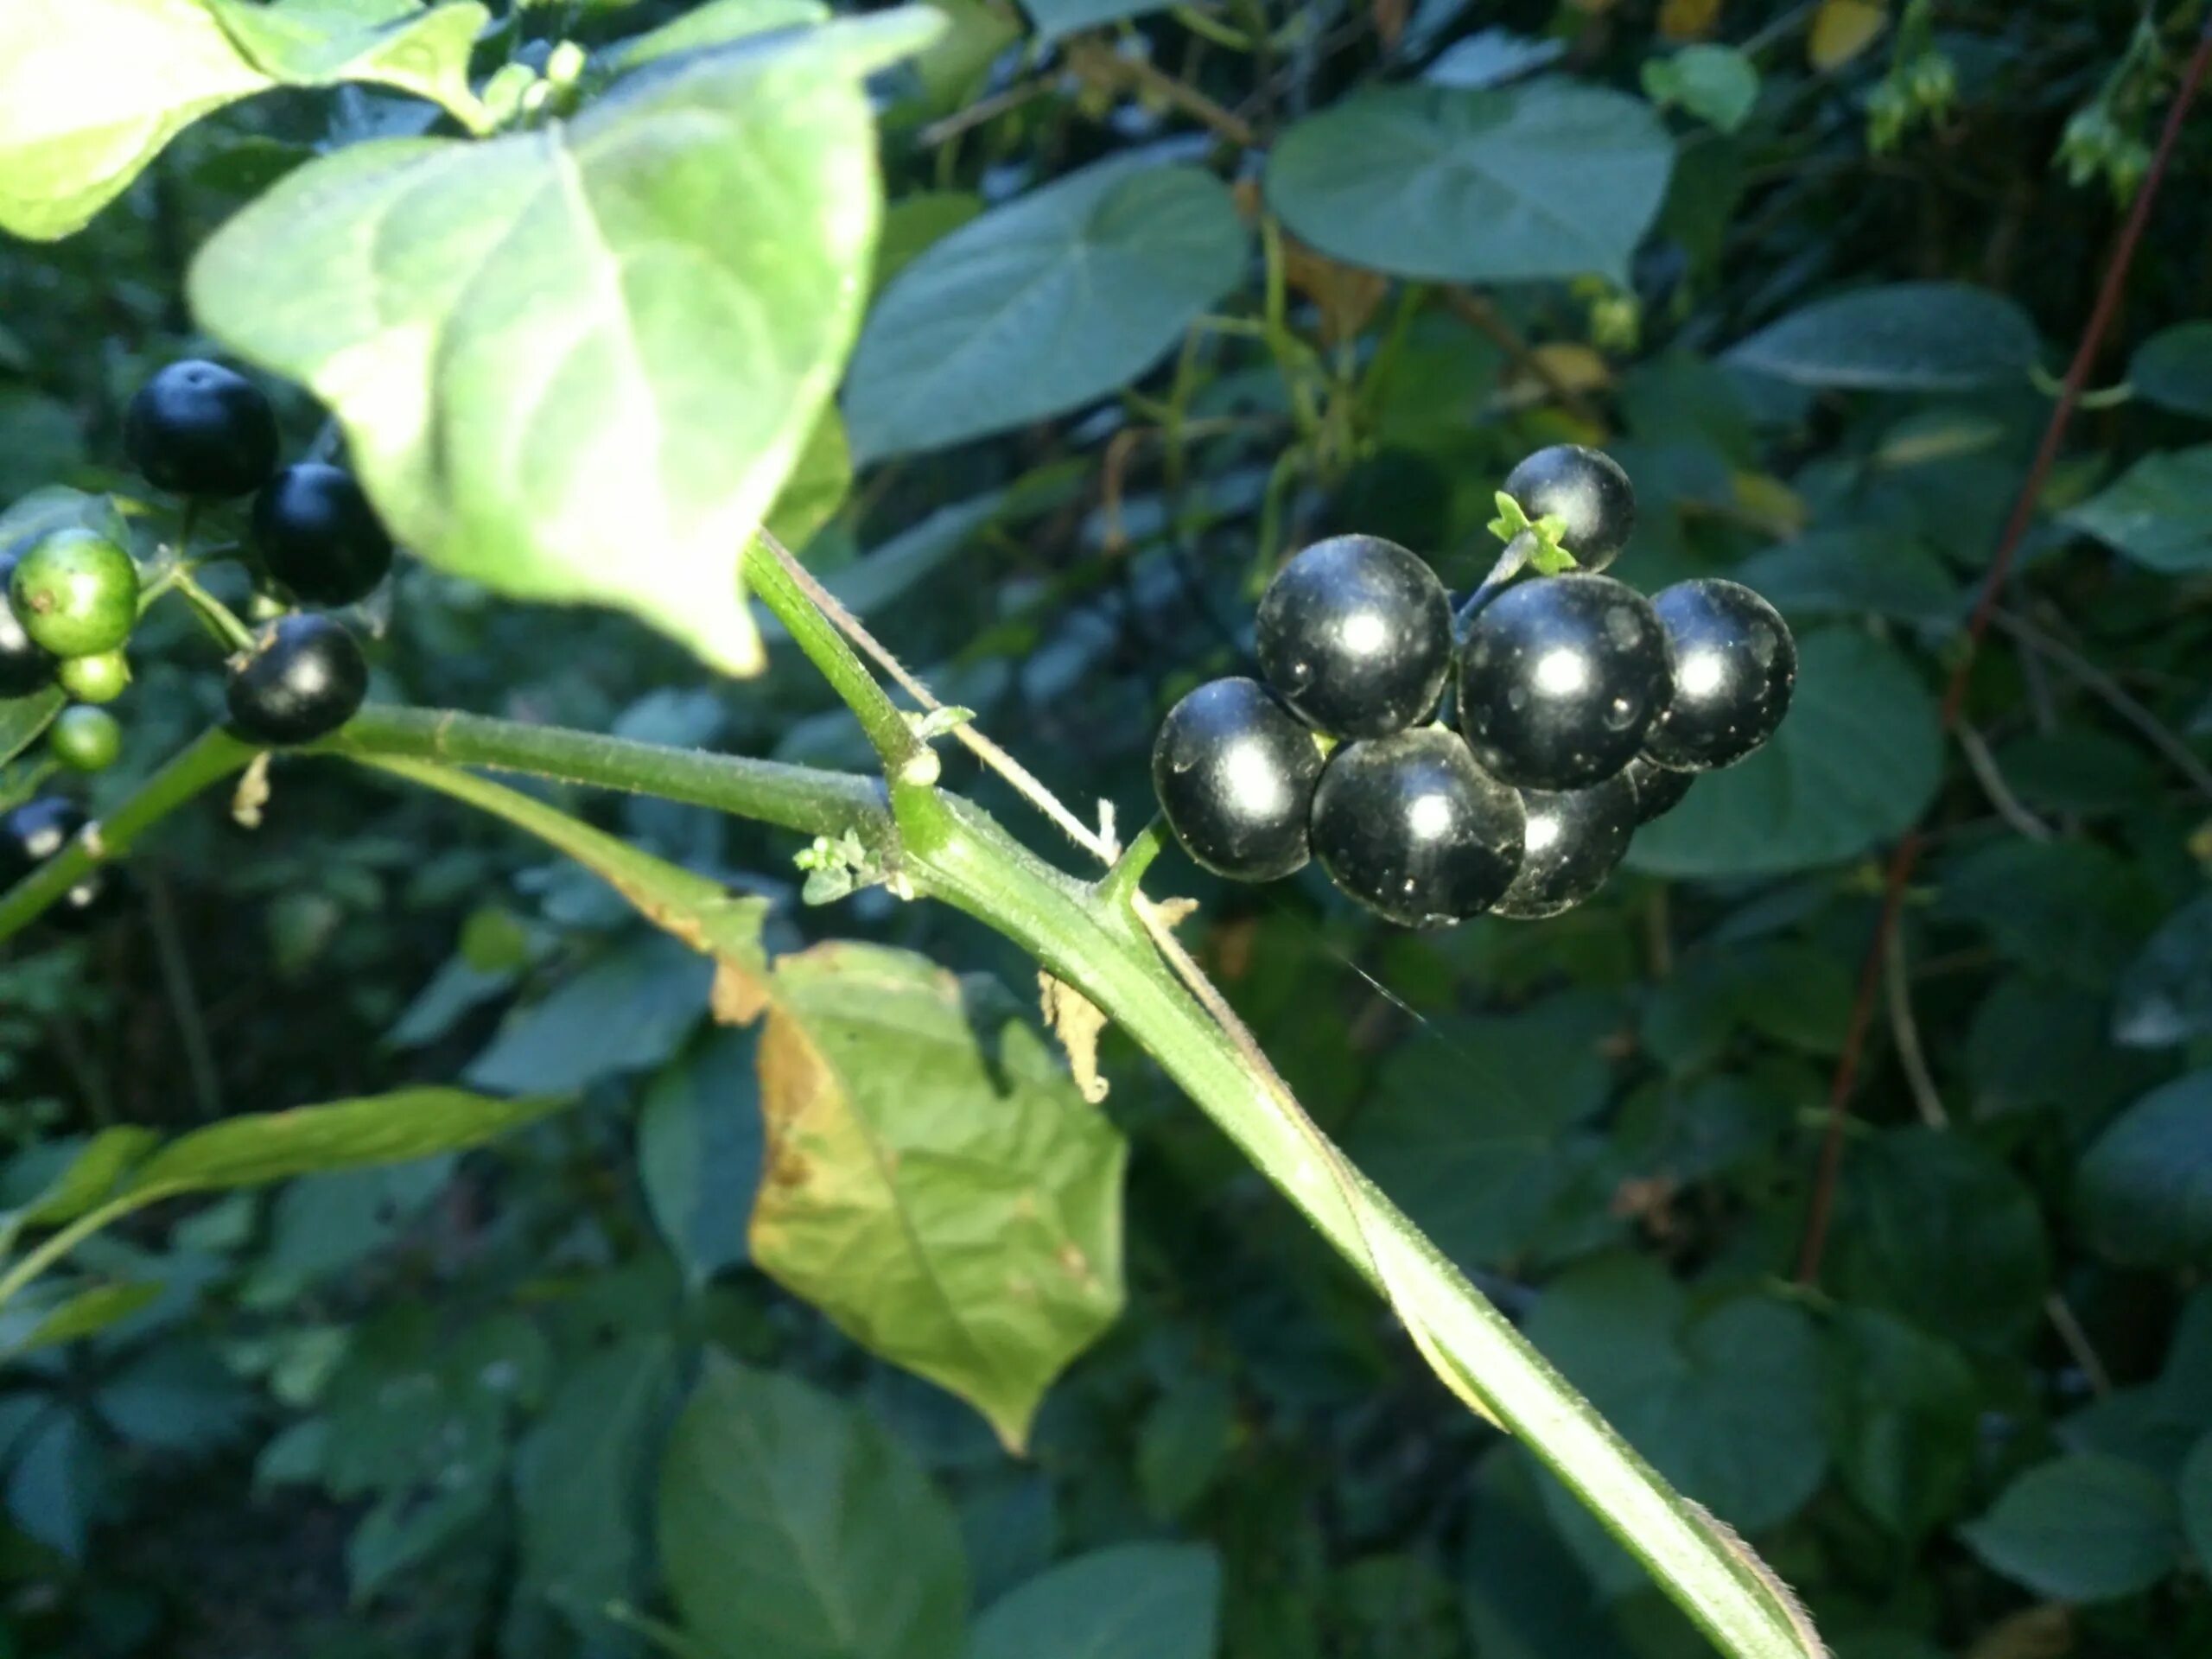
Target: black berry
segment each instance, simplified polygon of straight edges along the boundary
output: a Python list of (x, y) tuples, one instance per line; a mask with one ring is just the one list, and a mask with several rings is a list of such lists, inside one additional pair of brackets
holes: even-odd
[(343, 468), (320, 463), (303, 463), (284, 468), (261, 490), (251, 516), (253, 543), (268, 574), (302, 600), (324, 606), (348, 605), (369, 594), (390, 570), (393, 543), (354, 477)]
[(1695, 779), (1694, 774), (1660, 766), (1643, 755), (1638, 755), (1621, 774), (1637, 794), (1637, 823), (1649, 823), (1669, 811), (1685, 798)]
[[(80, 834), (89, 822), (83, 810), (64, 798), (48, 797), (33, 800), (0, 818), (0, 892), (5, 892), (64, 849)], [(47, 912), (48, 919), (65, 928), (87, 925), (109, 912), (118, 895), (106, 872), (95, 869), (73, 886), (58, 903)]]
[(149, 380), (132, 398), (125, 416), (124, 445), (130, 461), (142, 475), (158, 488), (187, 497), (227, 498), (251, 493), (269, 480), (277, 462), (278, 438), (275, 412), (266, 395), (251, 382), (220, 365), (197, 359), (172, 364)]
[(1536, 919), (1558, 915), (1593, 895), (1624, 858), (1637, 822), (1637, 798), (1624, 772), (1586, 789), (1567, 791), (1523, 791), (1522, 797), (1527, 820), (1524, 857), (1520, 871), (1496, 906), (1497, 914), (1519, 919)]
[(368, 671), (359, 646), (342, 626), (323, 615), (297, 615), (280, 618), (261, 628), (251, 648), (232, 659), (226, 696), (230, 727), (252, 741), (272, 745), (300, 744), (320, 739), (345, 723), (359, 708), (365, 696)]
[(1557, 791), (1585, 788), (1618, 773), (1637, 753), (1668, 696), (1670, 677), (1666, 636), (1649, 601), (1610, 576), (1575, 574), (1524, 582), (1498, 592), (1472, 616), (1462, 649), (1458, 691), (1458, 716), (1476, 758), (1485, 769), (1517, 787)]
[(1796, 681), (1797, 658), (1794, 639), (1778, 612), (1760, 595), (1741, 584), (1717, 578), (1700, 578), (1676, 584), (1654, 596), (1652, 605), (1669, 637), (1674, 666), (1673, 694), (1645, 739), (1645, 753), (1662, 766), (1692, 772), (1723, 767), (1744, 758), (1770, 738), (1787, 712)]
[(1268, 683), (1300, 715), (1325, 732), (1348, 737), (1375, 737), (1395, 732), (1432, 716), (1449, 673), (1452, 623), (1447, 594), (1433, 570), (1408, 550), (1376, 537), (1348, 534), (1317, 543), (1298, 554), (1275, 575), (1259, 603), (1256, 632), (1257, 654)]
[(1233, 677), (1203, 684), (1179, 702), (1162, 723), (1152, 753), (1154, 789), (1168, 824), (1194, 861), (1219, 876), (1258, 882), (1288, 875), (1306, 864), (1309, 855), (1308, 824), (1323, 760), (1314, 735), (1255, 681)]
[(1560, 542), (1586, 571), (1599, 572), (1611, 564), (1628, 543), (1636, 521), (1635, 493), (1626, 473), (1611, 458), (1597, 450), (1573, 445), (1557, 445), (1533, 453), (1510, 473), (1503, 487), (1532, 520), (1554, 516), (1564, 523)]
[(31, 639), (21, 624), (6, 594), (16, 558), (13, 553), (0, 556), (0, 700), (26, 696), (45, 689), (53, 682), (58, 659)]
[(1313, 825), (1313, 852), (1342, 891), (1391, 920), (1410, 926), (1441, 925), (1466, 919), (1489, 908), (1506, 892), (1522, 863), (1525, 817), (1520, 795), (1482, 770), (1459, 737), (1440, 728), (1426, 728), (1348, 744), (1332, 755), (1316, 792)]

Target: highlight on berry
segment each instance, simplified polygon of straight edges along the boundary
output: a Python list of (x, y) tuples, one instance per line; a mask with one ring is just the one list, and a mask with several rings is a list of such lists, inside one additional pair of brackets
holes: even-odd
[(1186, 695), (1163, 721), (1154, 751), (1153, 778), (1163, 821), (1193, 861), (1215, 874), (1244, 882), (1281, 880), (1315, 860), (1342, 893), (1405, 926), (1449, 925), (1487, 912), (1521, 920), (1555, 917), (1592, 897), (1625, 859), (1635, 831), (1679, 805), (1700, 774), (1741, 762), (1769, 741), (1787, 714), (1796, 677), (1796, 645), (1778, 612), (1751, 588), (1720, 577), (1694, 577), (1648, 596), (1605, 571), (1630, 545), (1637, 514), (1629, 474), (1602, 451), (1561, 444), (1531, 454), (1508, 475), (1494, 531), (1506, 545), (1491, 573), (1456, 609), (1433, 568), (1413, 550), (1372, 535), (1342, 534), (1306, 547), (1282, 564), (1259, 600), (1253, 632), (1260, 677), (1215, 679)]

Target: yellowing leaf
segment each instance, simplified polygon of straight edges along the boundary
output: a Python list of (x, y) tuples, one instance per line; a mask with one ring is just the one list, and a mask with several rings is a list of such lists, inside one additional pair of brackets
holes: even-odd
[(1662, 37), (1672, 41), (1686, 41), (1702, 39), (1711, 33), (1718, 21), (1720, 9), (1719, 0), (1664, 0), (1658, 16), (1658, 30)]
[(1810, 29), (1808, 49), (1809, 60), (1815, 70), (1831, 72), (1857, 57), (1883, 32), (1887, 22), (1885, 0), (1823, 0)]

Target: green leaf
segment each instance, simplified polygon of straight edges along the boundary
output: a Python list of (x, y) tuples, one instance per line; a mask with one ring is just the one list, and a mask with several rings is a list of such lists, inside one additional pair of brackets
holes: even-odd
[(9, 1218), (6, 1237), (24, 1225), (54, 1227), (63, 1225), (108, 1200), (132, 1167), (139, 1163), (159, 1141), (159, 1134), (141, 1125), (119, 1125), (101, 1131), (90, 1140), (50, 1185), (30, 1203)]
[(877, 293), (929, 248), (975, 219), (984, 209), (981, 198), (968, 191), (917, 191), (887, 205), (877, 247), (873, 287)]
[(483, 119), (483, 112), (468, 84), (469, 60), (479, 35), (492, 21), (488, 7), (467, 0), (424, 7), (422, 0), (281, 0), (264, 5), (257, 0), (204, 0), (248, 60), (273, 81), (297, 86), (325, 86), (351, 80), (386, 85), (435, 102), (473, 127)]
[(1847, 1158), (1834, 1236), (1833, 1283), (1839, 1293), (1854, 1300), (1892, 1309), (1930, 1332), (1968, 1345), (1999, 1349), (2035, 1326), (2050, 1270), (2041, 1212), (2031, 1191), (1997, 1157), (1961, 1134), (1916, 1128), (1890, 1130), (1854, 1141)]
[(238, 1440), (257, 1404), (255, 1393), (226, 1367), (213, 1348), (190, 1339), (167, 1343), (143, 1351), (104, 1381), (94, 1398), (99, 1413), (126, 1440), (138, 1446), (179, 1452), (205, 1452)]
[(2115, 1042), (2135, 1047), (2159, 1048), (2177, 1046), (2212, 1033), (2212, 894), (2192, 899), (2163, 923), (2121, 976), (2113, 999), (2113, 1033)]
[(609, 55), (609, 66), (623, 73), (676, 54), (710, 49), (773, 30), (821, 22), (830, 16), (830, 9), (819, 0), (713, 0), (653, 30), (621, 42)]
[[(1548, 1287), (1529, 1325), (1529, 1338), (1662, 1472), (1740, 1530), (1763, 1529), (1787, 1519), (1816, 1491), (1827, 1466), (1818, 1338), (1804, 1313), (1789, 1303), (1745, 1295), (1694, 1313), (1681, 1287), (1652, 1260), (1617, 1254), (1577, 1268)], [(1547, 1484), (1547, 1507), (1554, 1516), (1582, 1511), (1563, 1488)]]
[(1865, 1309), (1841, 1309), (1833, 1327), (1835, 1363), (1827, 1367), (1829, 1442), (1843, 1484), (1876, 1520), (1910, 1546), (1952, 1516), (1968, 1487), (1975, 1466), (1980, 1403), (1974, 1372), (1958, 1351), (1887, 1315)]
[(2038, 1593), (2066, 1601), (2091, 1602), (2116, 1599), (2149, 1588), (2176, 1568), (2180, 1541), (2174, 1492), (2160, 1478), (2133, 1464), (2108, 1457), (2075, 1454), (2045, 1463), (2014, 1479), (1984, 1517), (1961, 1529), (1966, 1542), (1992, 1569)]
[(470, 1084), (500, 1095), (578, 1091), (609, 1076), (658, 1066), (670, 1058), (707, 1014), (713, 967), (680, 942), (644, 933), (601, 956), (540, 1001), (514, 1013), (462, 1074)]
[(1923, 543), (1888, 531), (1870, 528), (1815, 532), (1777, 545), (1745, 561), (1729, 575), (1752, 588), (1791, 618), (1876, 615), (1924, 626), (1948, 622), (1963, 605), (1959, 584), (1938, 555)]
[(1099, 26), (1142, 16), (1166, 9), (1173, 0), (1022, 0), (1023, 8), (1035, 22), (1039, 35), (1048, 41), (1059, 39)]
[(345, 1555), (351, 1605), (357, 1609), (368, 1605), (394, 1580), (441, 1552), (493, 1508), (500, 1494), (500, 1484), (487, 1469), (472, 1478), (420, 1491), (387, 1493), (361, 1518), (346, 1541)]
[(1232, 1448), (1237, 1428), (1235, 1392), (1228, 1382), (1215, 1376), (1182, 1379), (1161, 1395), (1144, 1417), (1135, 1451), (1135, 1475), (1148, 1510), (1165, 1520), (1183, 1516), (1211, 1488)]
[(66, 703), (67, 698), (59, 690), (48, 690), (23, 698), (0, 700), (0, 766), (13, 761), (40, 739)]
[(2017, 964), (2096, 989), (2104, 988), (2126, 966), (2158, 913), (2158, 890), (2139, 865), (2086, 840), (2038, 842), (2012, 838), (1943, 861), (1936, 913), (1943, 921), (1966, 921), (1980, 927), (1999, 953)]
[(746, 1659), (772, 1653), (816, 1659), (956, 1659), (962, 1649), (969, 1592), (954, 1513), (908, 1454), (870, 1419), (791, 1377), (741, 1369), (710, 1352), (705, 1370), (670, 1435), (661, 1467), (658, 1529), (664, 1577), (688, 1632), (719, 1659)]
[(1799, 678), (1790, 711), (1767, 747), (1736, 766), (1701, 778), (1676, 810), (1639, 831), (1629, 856), (1631, 868), (1677, 877), (1740, 877), (1815, 868), (1859, 857), (1916, 823), (1941, 782), (1942, 749), (1935, 704), (1915, 671), (1894, 648), (1857, 631), (1826, 630), (1802, 639)]
[(2178, 1482), (2178, 1495), (2184, 1532), (2203, 1569), (2212, 1573), (2212, 1433), (2199, 1441), (2183, 1465)]
[(496, 1100), (447, 1087), (401, 1090), (387, 1095), (257, 1115), (240, 1115), (169, 1141), (135, 1169), (118, 1196), (156, 1197), (267, 1183), (317, 1172), (364, 1167), (476, 1147), (535, 1121), (567, 1103), (556, 1098)]
[(747, 1033), (721, 1028), (658, 1077), (646, 1094), (638, 1122), (638, 1170), (655, 1221), (694, 1284), (703, 1284), (724, 1268), (747, 1261), (746, 1217), (753, 1209), (764, 1150), (753, 1038)]
[(2133, 354), (2127, 377), (2139, 396), (2160, 407), (2202, 418), (2212, 418), (2212, 321), (2193, 321), (2164, 329), (2143, 343)]
[(179, 131), (202, 115), (273, 84), (244, 54), (200, 0), (10, 0), (0, 11), (0, 229), (35, 240), (56, 240), (79, 229), (125, 188)]
[(1225, 186), (1200, 168), (1117, 159), (1096, 164), (991, 211), (935, 242), (906, 265), (878, 300), (855, 354), (844, 401), (854, 449), (863, 459), (931, 449), (1063, 413), (1121, 388), (1169, 351), (1192, 321), (1242, 278), (1249, 239)]
[(2146, 569), (2165, 575), (2190, 575), (2212, 566), (2212, 445), (2146, 454), (2107, 490), (2063, 515), (2062, 523), (2097, 539)]
[(995, 1601), (977, 1620), (967, 1659), (1214, 1659), (1222, 1575), (1218, 1556), (1209, 1547), (1138, 1543), (1100, 1549), (1057, 1566)]
[(853, 465), (843, 424), (834, 408), (825, 409), (810, 435), (766, 521), (766, 529), (789, 550), (802, 550), (842, 506), (853, 481)]
[(21, 1531), (72, 1560), (83, 1560), (88, 1532), (102, 1493), (105, 1458), (92, 1423), (73, 1409), (53, 1408), (16, 1449), (6, 1486), (7, 1508)]
[(2039, 344), (2032, 321), (2014, 302), (1988, 290), (1954, 283), (1916, 282), (1863, 289), (1816, 302), (1766, 327), (1726, 353), (1732, 365), (1800, 385), (1837, 389), (1910, 391), (1962, 391), (2018, 385), (2038, 355)]
[(738, 577), (741, 552), (791, 474), (828, 399), (855, 328), (878, 218), (874, 139), (861, 77), (926, 38), (935, 27), (925, 10), (908, 9), (691, 57), (628, 81), (575, 120), (480, 143), (392, 139), (356, 145), (296, 172), (217, 233), (194, 264), (189, 291), (202, 326), (247, 359), (310, 385), (337, 413), (364, 484), (397, 537), (431, 562), (516, 598), (610, 604), (635, 613), (734, 673), (757, 671), (761, 652)]
[(2123, 1263), (2181, 1268), (2212, 1266), (2212, 1071), (2197, 1071), (2168, 1084), (2139, 1100), (2105, 1129), (2082, 1160), (2077, 1178), (2077, 1198), (2091, 1236), (2103, 1253)]
[(1044, 1391), (1064, 1368), (1112, 1323), (1122, 1306), (1121, 1199), (1127, 1145), (1110, 1122), (1082, 1098), (1056, 1055), (988, 982), (963, 982), (915, 954), (855, 944), (828, 944), (778, 961), (771, 982), (759, 1063), (768, 1149), (750, 1231), (753, 1264), (820, 1308), (855, 1341), (969, 1401), (1009, 1446), (1020, 1448)]
[(1267, 198), (1291, 231), (1324, 253), (1345, 263), (1415, 278), (1482, 283), (1595, 275), (1625, 283), (1630, 257), (1658, 213), (1673, 163), (1674, 145), (1648, 104), (1606, 90), (1549, 79), (1497, 90), (1408, 86), (1362, 92), (1291, 126), (1274, 149), (1266, 172)]
[(1751, 60), (1734, 48), (1699, 42), (1685, 47), (1669, 57), (1647, 60), (1641, 73), (1644, 93), (1662, 107), (1676, 105), (1724, 133), (1738, 131), (1756, 107), (1760, 88), (1758, 71)]
[(39, 1315), (22, 1337), (0, 1343), (0, 1357), (10, 1359), (42, 1348), (58, 1345), (93, 1335), (143, 1309), (162, 1294), (163, 1287), (156, 1281), (101, 1283), (72, 1294)]

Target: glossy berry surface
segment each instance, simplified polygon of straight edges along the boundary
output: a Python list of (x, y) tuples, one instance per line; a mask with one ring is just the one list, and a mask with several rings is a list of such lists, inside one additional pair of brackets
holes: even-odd
[(1267, 681), (1300, 715), (1319, 729), (1338, 736), (1372, 738), (1402, 729), (1432, 716), (1448, 675), (1452, 642), (1449, 599), (1434, 571), (1408, 550), (1378, 537), (1349, 534), (1312, 544), (1290, 560), (1272, 581), (1257, 607), (1256, 649)]
[(1518, 874), (1495, 907), (1497, 914), (1518, 919), (1539, 919), (1563, 913), (1594, 894), (1619, 865), (1627, 852), (1637, 821), (1637, 798), (1624, 772), (1585, 790), (1565, 791), (1526, 791), (1522, 793), (1527, 821), (1523, 861)]
[(1507, 890), (1522, 864), (1525, 816), (1520, 795), (1482, 770), (1457, 735), (1439, 728), (1427, 728), (1345, 745), (1332, 755), (1316, 792), (1313, 827), (1313, 853), (1343, 892), (1391, 920), (1409, 926), (1441, 925), (1468, 919), (1491, 907)]
[(1686, 797), (1695, 779), (1695, 774), (1662, 767), (1641, 754), (1621, 774), (1637, 794), (1637, 823), (1649, 823), (1671, 810)]
[[(0, 892), (4, 892), (63, 849), (82, 831), (88, 821), (82, 810), (67, 798), (49, 797), (32, 801), (0, 818)], [(106, 871), (96, 870), (74, 884), (57, 904), (47, 912), (47, 920), (67, 931), (87, 926), (113, 910), (120, 893)]]
[(279, 450), (276, 416), (267, 396), (251, 381), (219, 364), (195, 359), (173, 364), (155, 375), (135, 395), (125, 414), (124, 446), (131, 464), (148, 481), (161, 489), (186, 497), (226, 498), (245, 495), (261, 487), (274, 472)]
[(231, 728), (250, 741), (277, 746), (310, 742), (341, 727), (359, 708), (365, 696), (368, 670), (359, 647), (344, 626), (325, 616), (305, 615), (283, 617), (260, 629), (251, 649), (233, 659), (226, 693)]
[(1662, 766), (1695, 772), (1726, 766), (1747, 756), (1773, 734), (1788, 710), (1796, 677), (1797, 652), (1787, 624), (1770, 604), (1749, 588), (1721, 578), (1701, 578), (1676, 584), (1654, 595), (1653, 607), (1669, 638), (1674, 667), (1673, 696), (1645, 740), (1645, 753)]
[(1633, 759), (1669, 696), (1670, 672), (1665, 634), (1649, 601), (1610, 576), (1575, 574), (1522, 582), (1500, 592), (1471, 617), (1461, 652), (1457, 709), (1463, 730), (1483, 768), (1517, 787), (1556, 791), (1586, 788), (1618, 773)]
[(1556, 516), (1563, 524), (1560, 542), (1586, 571), (1598, 572), (1610, 565), (1627, 544), (1636, 521), (1636, 495), (1626, 473), (1608, 454), (1580, 446), (1560, 445), (1536, 451), (1520, 463), (1506, 479), (1503, 488), (1533, 520)]
[(341, 467), (318, 463), (303, 463), (283, 468), (259, 492), (251, 515), (251, 542), (269, 575), (298, 597), (315, 605), (348, 605), (366, 596), (386, 575), (392, 562), (393, 543), (353, 475)]
[(31, 639), (16, 617), (7, 593), (16, 559), (12, 554), (0, 558), (0, 700), (26, 696), (46, 688), (54, 677), (58, 659)]
[(137, 620), (140, 585), (136, 567), (128, 551), (92, 531), (75, 527), (52, 532), (20, 554), (9, 579), (10, 608), (33, 642), (60, 658), (92, 655), (118, 649), (128, 639)]
[(1323, 760), (1313, 734), (1255, 681), (1233, 677), (1203, 684), (1179, 701), (1161, 724), (1153, 752), (1152, 770), (1156, 795), (1170, 828), (1193, 861), (1217, 875), (1260, 882), (1289, 875), (1309, 861), (1308, 822)]
[(127, 656), (122, 650), (71, 658), (60, 663), (54, 677), (63, 690), (79, 703), (102, 704), (115, 701), (129, 685), (131, 677)]
[(68, 769), (86, 774), (104, 771), (120, 757), (123, 734), (120, 723), (104, 709), (77, 705), (64, 709), (55, 719), (48, 734), (48, 747), (55, 760)]

